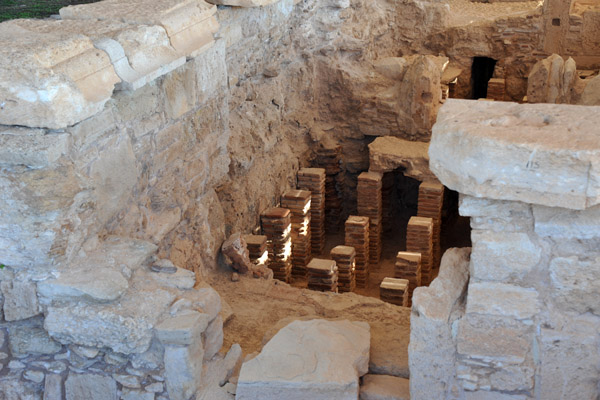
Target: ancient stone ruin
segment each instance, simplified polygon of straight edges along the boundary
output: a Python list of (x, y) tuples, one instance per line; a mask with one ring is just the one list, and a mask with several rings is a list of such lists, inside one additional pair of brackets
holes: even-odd
[(0, 400), (244, 400), (455, 399), (460, 400), (597, 399), (600, 391), (600, 5), (595, 0), (375, 0), (106, 0), (61, 8), (60, 14), (46, 19), (17, 19), (0, 22)]

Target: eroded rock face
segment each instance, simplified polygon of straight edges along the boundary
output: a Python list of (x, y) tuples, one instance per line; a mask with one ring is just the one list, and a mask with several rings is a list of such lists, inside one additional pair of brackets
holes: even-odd
[(308, 321), (294, 321), (278, 332), (265, 346), (258, 356), (242, 365), (236, 395), (236, 399), (293, 399), (356, 399), (358, 395), (358, 378), (368, 371), (370, 336), (368, 324), (360, 322), (315, 320)]

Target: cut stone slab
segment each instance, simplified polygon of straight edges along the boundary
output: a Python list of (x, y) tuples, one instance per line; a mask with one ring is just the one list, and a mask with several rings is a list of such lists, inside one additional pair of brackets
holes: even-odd
[(421, 181), (425, 181), (438, 182), (437, 177), (429, 170), (429, 143), (404, 140), (396, 137), (385, 136), (376, 138), (373, 142), (369, 144), (369, 169), (373, 171), (384, 172), (394, 171), (398, 168), (404, 168), (403, 174)]
[(66, 400), (79, 400), (83, 399), (90, 400), (117, 400), (117, 386), (115, 380), (109, 377), (96, 374), (81, 374), (69, 373), (69, 375), (65, 382), (65, 388)]
[(320, 400), (336, 400), (357, 399), (359, 391), (358, 378), (368, 372), (370, 340), (370, 326), (363, 322), (315, 320), (307, 321), (294, 321), (279, 331), (264, 347), (260, 354), (251, 360), (243, 364), (238, 381), (236, 399), (241, 400), (257, 399), (268, 400), (274, 399), (298, 400), (309, 399)]
[(362, 379), (362, 384), (360, 390), (360, 400), (410, 400), (409, 383), (408, 379), (385, 375), (379, 375), (367, 374)]
[(209, 3), (217, 5), (223, 5), (241, 7), (247, 8), (258, 7), (264, 7), (278, 2), (281, 0), (208, 0)]
[(473, 196), (581, 210), (600, 204), (600, 149), (598, 145), (597, 128), (600, 124), (600, 107), (547, 104), (519, 104), (507, 102), (490, 102), (448, 99), (440, 110), (429, 147), (430, 167), (444, 185), (461, 193)]
[(214, 43), (213, 35), (218, 29), (218, 23), (215, 17), (216, 7), (201, 0), (135, 0), (124, 2), (120, 0), (105, 0), (97, 3), (69, 6), (61, 9), (60, 14), (63, 19), (97, 20), (102, 21), (120, 21), (131, 24), (148, 25), (158, 25), (163, 27), (167, 34), (171, 45), (179, 54), (194, 57)]
[(57, 278), (43, 281), (38, 284), (38, 292), (46, 301), (55, 300), (65, 300), (79, 298), (86, 298), (101, 302), (113, 301), (122, 296), (128, 288), (128, 279), (123, 275), (125, 270), (134, 270), (140, 267), (149, 256), (156, 251), (156, 246), (148, 242), (128, 238), (110, 237), (96, 250), (73, 261), (69, 267), (60, 272)]
[(70, 135), (65, 133), (52, 133), (46, 134), (42, 129), (29, 129), (21, 127), (0, 127), (0, 165), (5, 166), (9, 166), (24, 165), (30, 168), (41, 168), (46, 167), (58, 160), (61, 156), (67, 152), (70, 144)]
[(72, 125), (101, 111), (112, 94), (115, 84), (120, 81), (107, 54), (94, 47), (92, 40), (85, 36), (66, 32), (56, 24), (50, 26), (43, 32), (30, 29), (29, 25), (48, 24), (42, 21), (23, 24), (21, 19), (0, 23), (0, 96), (2, 107), (0, 107), (0, 124), (59, 129)]
[(157, 338), (164, 344), (179, 345), (184, 346), (192, 344), (194, 341), (201, 340), (201, 335), (206, 329), (210, 321), (210, 315), (188, 310), (186, 313), (167, 319), (163, 321), (155, 327)]

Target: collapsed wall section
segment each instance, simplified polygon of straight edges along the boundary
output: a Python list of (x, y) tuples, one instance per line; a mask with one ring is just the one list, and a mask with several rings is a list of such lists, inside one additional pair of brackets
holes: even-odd
[[(455, 367), (451, 374), (456, 384), (443, 398), (481, 399), (486, 398), (519, 399), (592, 398), (597, 395), (600, 374), (597, 368), (600, 357), (598, 351), (600, 319), (597, 309), (597, 276), (600, 268), (598, 198), (600, 152), (597, 132), (597, 107), (542, 105), (524, 105), (451, 100), (446, 103), (439, 114), (430, 149), (430, 164), (433, 171), (445, 185), (461, 193), (460, 214), (471, 217), (473, 247), (470, 263), (464, 315), (453, 326), (453, 346), (444, 354), (454, 359)], [(414, 394), (433, 383), (423, 379)]]

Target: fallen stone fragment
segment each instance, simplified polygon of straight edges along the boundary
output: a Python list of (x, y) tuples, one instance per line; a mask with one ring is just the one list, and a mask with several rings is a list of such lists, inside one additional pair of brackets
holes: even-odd
[(233, 234), (222, 244), (221, 249), (224, 255), (228, 257), (232, 264), (232, 267), (241, 273), (245, 273), (252, 268), (252, 263), (250, 260), (246, 242), (240, 233), (238, 232)]
[(363, 377), (363, 383), (360, 390), (360, 400), (410, 400), (409, 383), (408, 379), (387, 375), (378, 375), (368, 374)]
[(356, 400), (359, 392), (358, 378), (368, 372), (370, 341), (370, 326), (365, 322), (331, 321), (317, 319), (308, 321), (294, 321), (279, 331), (264, 347), (261, 353), (253, 359), (243, 364), (238, 381), (236, 400), (258, 399), (265, 400), (283, 399), (290, 400)]
[(42, 383), (40, 382), (44, 381), (45, 375), (43, 372), (39, 371), (32, 370), (28, 370), (23, 373), (23, 378), (30, 381), (37, 383)]
[(241, 360), (242, 354), (242, 350), (240, 344), (235, 343), (231, 347), (224, 359), (223, 364), (223, 368), (225, 371), (225, 376), (220, 380), (219, 385), (222, 386), (226, 384), (234, 373), (238, 366)]
[(66, 400), (79, 400), (83, 399), (90, 400), (117, 400), (117, 389), (116, 382), (112, 378), (96, 374), (81, 374), (69, 373), (69, 375), (65, 382), (65, 386)]

